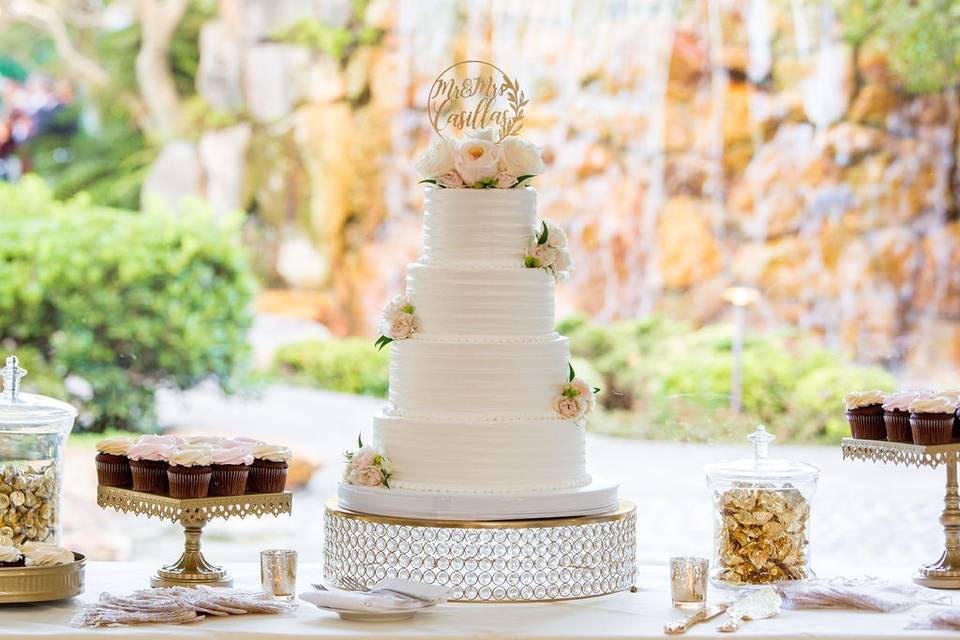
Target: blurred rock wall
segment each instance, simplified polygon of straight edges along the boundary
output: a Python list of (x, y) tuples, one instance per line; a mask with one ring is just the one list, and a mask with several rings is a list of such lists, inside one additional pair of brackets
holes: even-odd
[[(269, 283), (319, 291), (315, 314), (338, 332), (370, 333), (381, 303), (404, 285), (404, 265), (419, 253), (421, 195), (411, 163), (432, 137), (424, 109), (426, 92), (438, 72), (460, 58), (489, 59), (516, 75), (532, 99), (523, 135), (544, 147), (549, 173), (536, 180), (541, 214), (567, 226), (579, 267), (573, 280), (559, 288), (565, 310), (582, 309), (601, 320), (657, 312), (706, 323), (729, 313), (721, 293), (731, 284), (756, 286), (762, 295), (751, 315), (752, 323), (797, 325), (820, 332), (830, 344), (851, 349), (862, 359), (926, 370), (960, 361), (960, 228), (957, 216), (958, 97), (951, 93), (910, 97), (900, 89), (881, 53), (850, 50), (828, 4), (722, 0), (675, 3), (574, 2), (503, 3), (400, 0), (368, 3), (283, 1), (221, 0), (220, 16), (203, 30), (198, 88), (212, 108), (235, 114), (235, 123), (199, 133), (196, 163), (185, 162), (182, 140), (168, 154), (167, 174), (197, 173), (180, 180), (224, 209), (241, 207), (255, 212), (249, 237)], [(324, 26), (305, 41), (276, 35), (304, 22)], [(334, 55), (324, 41), (329, 27), (341, 39)]]

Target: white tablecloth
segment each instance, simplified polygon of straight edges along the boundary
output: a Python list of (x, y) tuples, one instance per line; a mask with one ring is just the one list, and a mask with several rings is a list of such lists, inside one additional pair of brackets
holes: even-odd
[[(281, 616), (235, 616), (179, 626), (165, 625), (100, 629), (74, 629), (68, 623), (79, 601), (91, 602), (103, 591), (122, 596), (146, 585), (155, 567), (142, 563), (118, 563), (92, 562), (88, 564), (86, 592), (76, 600), (44, 605), (0, 605), (0, 638), (33, 639), (69, 639), (93, 636), (115, 638), (229, 639), (238, 640), (273, 638), (417, 638), (497, 638), (548, 639), (663, 638), (662, 624), (679, 616), (670, 605), (665, 567), (641, 567), (638, 577), (639, 592), (566, 602), (527, 604), (451, 604), (400, 623), (351, 623), (301, 602), (297, 614)], [(912, 613), (884, 614), (837, 611), (785, 611), (775, 619), (746, 623), (738, 635), (774, 638), (836, 638), (853, 639), (892, 638), (958, 637), (958, 632), (908, 631), (903, 630)], [(256, 564), (229, 565), (239, 588), (259, 589)], [(309, 583), (320, 579), (322, 572), (319, 565), (300, 565), (299, 587), (309, 589)], [(716, 633), (712, 624), (695, 627), (685, 638), (731, 636)]]

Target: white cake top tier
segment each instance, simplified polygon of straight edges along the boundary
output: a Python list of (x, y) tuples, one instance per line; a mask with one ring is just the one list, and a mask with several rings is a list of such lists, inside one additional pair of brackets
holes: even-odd
[(523, 255), (536, 225), (536, 192), (529, 188), (505, 189), (447, 189), (430, 187), (426, 190), (423, 230), (423, 250), (421, 262), (443, 266), (489, 268), (523, 268)]

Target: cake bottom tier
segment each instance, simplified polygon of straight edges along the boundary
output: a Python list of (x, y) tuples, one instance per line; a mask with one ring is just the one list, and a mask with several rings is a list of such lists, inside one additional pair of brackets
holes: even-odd
[(523, 493), (572, 489), (588, 485), (592, 479), (586, 472), (584, 426), (571, 421), (555, 420), (478, 421), (424, 420), (382, 415), (374, 418), (374, 438), (392, 465), (391, 487), (424, 492), (488, 493)]

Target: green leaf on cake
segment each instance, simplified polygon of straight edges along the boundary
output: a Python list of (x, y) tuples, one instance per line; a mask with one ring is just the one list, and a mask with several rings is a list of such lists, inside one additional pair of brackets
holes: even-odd
[(548, 228), (545, 222), (541, 220), (542, 230), (537, 239), (537, 245), (543, 245), (547, 243), (548, 237)]
[(362, 434), (359, 434), (358, 432), (358, 449), (362, 449), (363, 447), (362, 438)]
[(568, 382), (572, 382), (574, 380), (575, 376), (575, 372), (573, 366), (572, 368), (572, 364), (568, 363), (569, 373), (569, 375)]
[(533, 174), (528, 174), (530, 175), (526, 175), (520, 176), (516, 178), (517, 182), (514, 186), (515, 187), (520, 186), (523, 182), (532, 178), (536, 176)]
[(382, 349), (385, 346), (393, 341), (393, 339), (387, 336), (382, 335), (376, 340), (375, 345), (378, 351)]
[(601, 390), (601, 388), (599, 387), (593, 387), (593, 391), (594, 395), (599, 394)]
[(418, 184), (429, 184), (436, 185), (438, 184), (436, 179), (424, 179), (418, 182)]
[(532, 256), (525, 256), (524, 263), (527, 268), (536, 268), (540, 266), (540, 264), (538, 260)]

